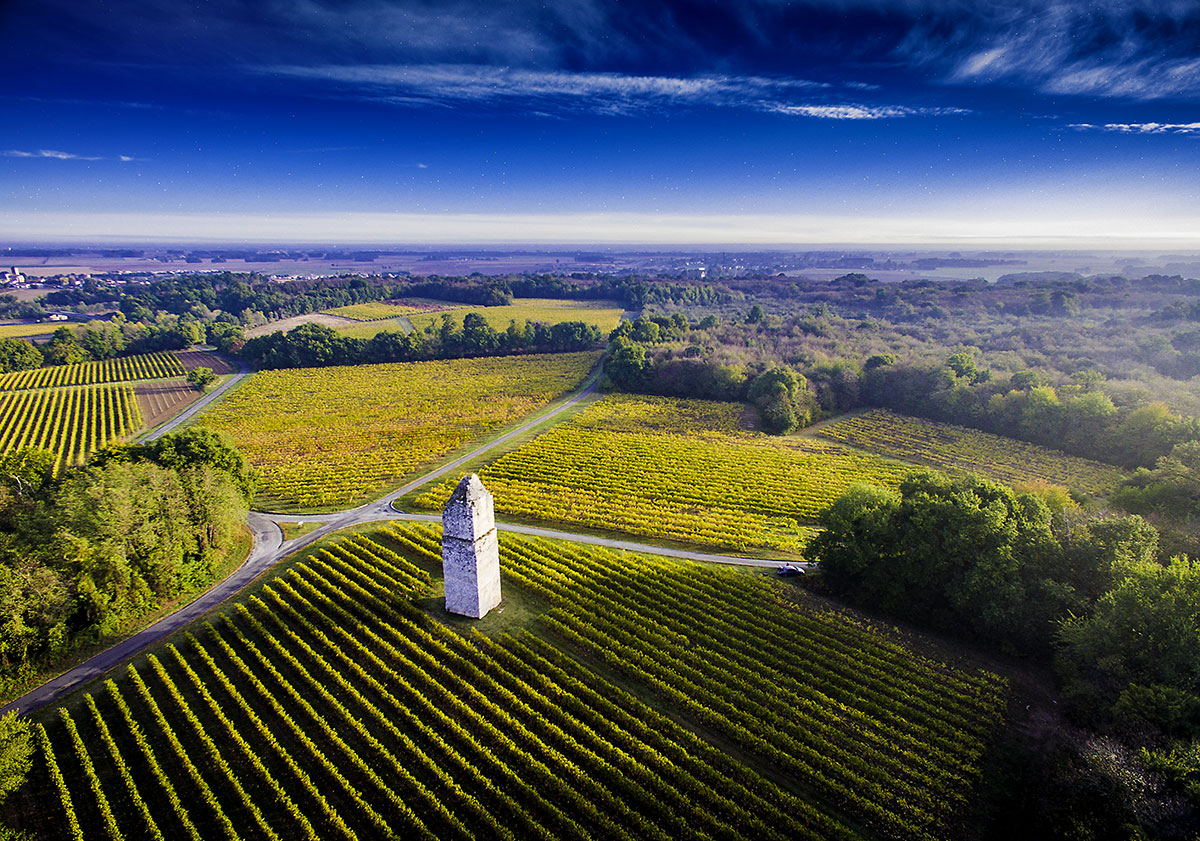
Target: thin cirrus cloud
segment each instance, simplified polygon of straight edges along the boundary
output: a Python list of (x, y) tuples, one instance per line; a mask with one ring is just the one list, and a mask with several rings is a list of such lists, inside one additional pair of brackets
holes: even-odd
[(1195, 32), (1200, 25), (1200, 6), (1181, 0), (1095, 0), (1086, 4), (1061, 0), (1017, 0), (1011, 3), (976, 8), (967, 16), (950, 4), (915, 23), (896, 53), (918, 65), (942, 68), (944, 82), (1027, 86), (1045, 93), (1121, 98), (1139, 101), (1200, 98), (1200, 69)]
[(1169, 123), (1147, 122), (1145, 123), (1116, 123), (1096, 124), (1082, 123), (1072, 124), (1071, 128), (1082, 130), (1094, 130), (1132, 134), (1165, 134), (1188, 135), (1200, 135), (1200, 122), (1186, 123)]
[[(662, 106), (748, 108), (760, 111), (815, 118), (845, 120), (879, 119), (932, 114), (966, 113), (965, 109), (949, 108), (929, 109), (895, 105), (877, 105), (829, 100), (837, 94), (835, 85), (803, 79), (737, 75), (711, 75), (687, 77), (591, 72), (546, 71), (489, 66), (484, 65), (357, 65), (277, 66), (261, 70), (271, 75), (330, 83), (342, 90), (349, 88), (365, 99), (403, 105), (433, 105), (447, 107), (464, 104), (499, 104), (528, 103), (538, 110), (555, 109), (617, 115), (641, 113)], [(866, 86), (848, 85), (842, 87), (861, 91)]]
[(103, 156), (83, 155), (59, 150), (45, 149), (39, 149), (34, 151), (12, 149), (1, 152), (6, 157), (34, 159), (70, 160), (91, 161), (116, 160), (122, 162), (135, 161), (134, 157), (126, 155), (120, 155), (111, 158)]

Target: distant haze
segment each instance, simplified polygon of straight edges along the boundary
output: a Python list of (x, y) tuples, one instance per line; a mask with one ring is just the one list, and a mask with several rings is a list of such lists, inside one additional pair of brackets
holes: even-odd
[(0, 213), (0, 230), (12, 240), (77, 242), (104, 239), (131, 241), (146, 239), (199, 242), (251, 242), (395, 244), (456, 244), (665, 245), (714, 245), (795, 246), (808, 244), (933, 246), (1005, 248), (1084, 248), (1129, 249), (1200, 248), (1200, 218), (1145, 219), (1129, 218), (1006, 220), (961, 218), (713, 216), (680, 216), (645, 214), (566, 214), (557, 216), (516, 214), (424, 214), (347, 213), (324, 215), (150, 214), (53, 214), (33, 216)]

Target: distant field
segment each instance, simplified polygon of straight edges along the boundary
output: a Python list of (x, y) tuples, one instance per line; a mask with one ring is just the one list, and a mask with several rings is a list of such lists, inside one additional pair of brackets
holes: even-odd
[[(523, 518), (564, 523), (721, 548), (800, 550), (811, 535), (816, 516), (855, 481), (867, 481), (897, 487), (909, 466), (818, 440), (776, 437), (740, 430), (741, 404), (612, 395), (481, 469), (481, 477), (495, 496), (498, 512)], [(447, 480), (419, 498), (417, 505), (440, 511), (454, 484)]]
[(61, 326), (71, 326), (69, 322), (42, 322), (27, 324), (0, 324), (0, 338), (26, 338), (34, 336), (50, 335)]
[(0, 453), (31, 446), (47, 449), (55, 456), (55, 471), (80, 464), (94, 451), (112, 442), (122, 440), (142, 428), (142, 419), (134, 392), (128, 384), (17, 391), (0, 393)]
[(288, 332), (305, 323), (313, 323), (336, 329), (355, 326), (356, 322), (351, 319), (322, 312), (317, 312), (295, 316), (257, 326), (244, 331), (245, 339), (256, 338), (278, 332)]
[(415, 469), (546, 404), (580, 383), (599, 358), (596, 352), (257, 372), (196, 422), (228, 432), (262, 475), (259, 504), (310, 507), (347, 505), (379, 493)]
[[(437, 606), (440, 572), (437, 529), (399, 523), (370, 537), (344, 539), (274, 577), (259, 595), (228, 606), (223, 615), (130, 667), (35, 727), (39, 749), (29, 785), (6, 804), (36, 841), (56, 841), (77, 825), (85, 838), (243, 838), (611, 839), (669, 841), (680, 838), (833, 841), (867, 838), (937, 841), (954, 837), (955, 814), (970, 802), (1009, 690), (994, 673), (948, 666), (842, 613), (828, 612), (779, 582), (745, 572), (503, 535), (500, 547), (506, 602), (468, 635)], [(540, 623), (512, 624), (521, 610), (541, 612)]]
[(0, 391), (120, 382), (181, 376), (186, 372), (174, 354), (166, 352), (155, 352), (140, 355), (66, 365), (49, 366), (31, 370), (12, 372), (0, 376)]
[(1009, 485), (1041, 481), (1079, 490), (1091, 495), (1108, 495), (1126, 475), (1118, 468), (1027, 443), (957, 426), (897, 414), (880, 409), (841, 419), (820, 429), (820, 437), (869, 450), (885, 456), (927, 464), (949, 471), (978, 473)]
[[(443, 316), (449, 316), (460, 328), (465, 314), (469, 312), (479, 313), (494, 329), (502, 331), (514, 320), (518, 325), (526, 321), (539, 321), (552, 324), (567, 321), (580, 321), (596, 325), (605, 335), (617, 326), (625, 310), (613, 302), (587, 302), (546, 299), (519, 299), (511, 305), (496, 307), (449, 307), (439, 311), (415, 308), (412, 313), (385, 315), (381, 309), (379, 319), (365, 323), (337, 328), (344, 335), (359, 338), (369, 338), (383, 330), (406, 331), (407, 325), (418, 331), (432, 325), (439, 325)], [(341, 314), (341, 310), (330, 311)]]
[[(484, 316), (490, 325), (498, 330), (504, 330), (513, 319), (519, 324), (524, 321), (539, 321), (547, 323), (555, 323), (567, 321), (582, 321), (595, 325), (605, 333), (615, 329), (624, 311), (623, 307), (611, 301), (575, 301), (548, 299), (517, 299), (512, 305), (500, 307), (463, 307), (446, 311), (460, 322), (466, 312), (476, 312)], [(444, 312), (406, 316), (415, 329), (422, 330), (426, 326), (439, 323)]]
[(446, 305), (422, 305), (386, 302), (369, 302), (367, 303), (349, 305), (326, 310), (329, 314), (361, 321), (373, 321), (428, 312), (432, 310), (452, 309)]

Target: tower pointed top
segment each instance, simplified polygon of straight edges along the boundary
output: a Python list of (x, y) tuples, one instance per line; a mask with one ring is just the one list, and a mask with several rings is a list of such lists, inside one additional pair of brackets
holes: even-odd
[(443, 510), (443, 534), (449, 537), (473, 540), (495, 528), (493, 497), (476, 474), (470, 474), (463, 478), (452, 493)]
[(483, 498), (489, 494), (477, 474), (472, 473), (462, 478), (451, 495), (450, 502), (460, 501), (471, 502)]

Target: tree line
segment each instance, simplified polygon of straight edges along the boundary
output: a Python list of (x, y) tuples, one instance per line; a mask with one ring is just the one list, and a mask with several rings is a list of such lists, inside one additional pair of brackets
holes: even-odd
[(584, 350), (598, 347), (604, 341), (600, 329), (578, 320), (550, 325), (540, 322), (512, 321), (507, 329), (497, 331), (480, 313), (468, 312), (461, 318), (448, 314), (422, 332), (382, 331), (369, 339), (349, 337), (323, 325), (307, 323), (285, 333), (281, 331), (247, 340), (237, 354), (257, 368), (282, 368), (385, 363), (526, 353), (546, 353)]

